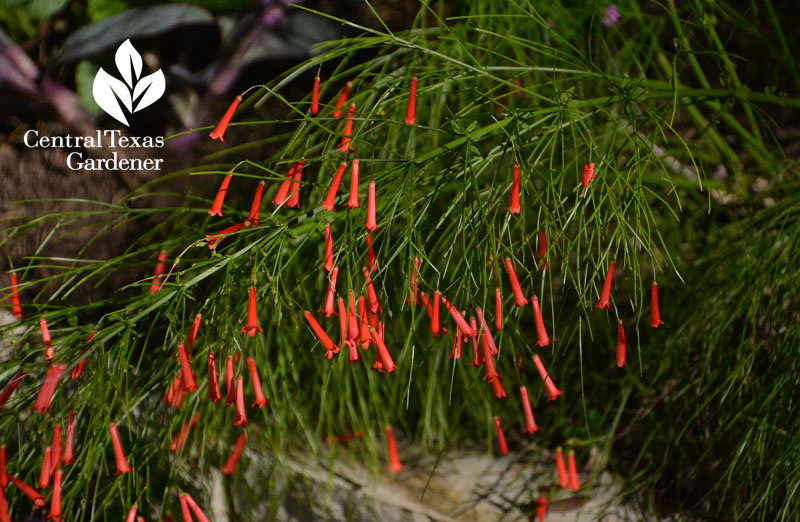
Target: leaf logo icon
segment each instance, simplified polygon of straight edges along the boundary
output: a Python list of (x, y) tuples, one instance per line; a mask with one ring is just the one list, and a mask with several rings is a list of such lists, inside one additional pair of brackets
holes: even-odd
[(156, 102), (165, 93), (165, 77), (160, 69), (145, 77), (141, 77), (143, 62), (141, 57), (129, 40), (125, 40), (118, 48), (115, 55), (115, 64), (124, 82), (108, 73), (104, 69), (100, 68), (93, 82), (93, 96), (99, 107), (112, 117), (123, 124), (129, 126), (123, 106), (131, 114), (147, 107)]

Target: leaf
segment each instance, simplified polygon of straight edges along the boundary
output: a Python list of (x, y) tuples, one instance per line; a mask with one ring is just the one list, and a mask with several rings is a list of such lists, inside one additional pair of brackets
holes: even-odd
[(140, 97), (139, 96), (143, 94), (142, 98), (138, 102), (133, 112), (136, 112), (147, 107), (159, 99), (165, 93), (165, 79), (162, 71), (160, 69), (155, 72), (139, 80), (134, 89), (133, 96), (133, 101)]
[(141, 74), (142, 66), (142, 60), (141, 56), (136, 50), (128, 39), (123, 42), (119, 47), (115, 55), (115, 62), (119, 71), (129, 87), (133, 87), (134, 79), (131, 69), (132, 67), (137, 81)]
[(78, 63), (75, 69), (75, 78), (76, 92), (80, 102), (83, 107), (92, 113), (98, 113), (99, 107), (93, 97), (92, 91), (94, 79), (99, 69), (98, 64), (85, 60)]
[(108, 17), (122, 12), (135, 6), (135, 2), (124, 0), (86, 0), (86, 11), (89, 17), (92, 22), (98, 21)]
[(54, 61), (54, 65), (60, 65), (101, 53), (118, 45), (128, 39), (154, 36), (174, 29), (181, 26), (197, 24), (210, 24), (214, 22), (212, 15), (206, 10), (197, 6), (181, 4), (167, 4), (141, 8), (134, 8), (87, 25), (72, 33), (64, 42), (62, 53)]
[(32, 20), (38, 21), (39, 20), (50, 17), (58, 12), (66, 5), (68, 0), (31, 0), (26, 6), (27, 11)]
[(132, 112), (132, 103), (130, 93), (127, 87), (122, 81), (115, 78), (110, 75), (101, 67), (96, 76), (93, 85), (93, 96), (99, 107), (111, 116), (125, 125), (129, 125), (119, 103), (120, 100), (129, 111)]

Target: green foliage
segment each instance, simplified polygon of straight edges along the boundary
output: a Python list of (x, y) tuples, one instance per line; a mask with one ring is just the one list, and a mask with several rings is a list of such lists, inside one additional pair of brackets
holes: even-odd
[[(798, 250), (797, 200), (788, 184), (774, 191), (775, 204), (761, 209), (749, 191), (755, 175), (779, 171), (796, 183), (796, 166), (787, 165), (769, 124), (775, 109), (797, 111), (800, 101), (776, 91), (755, 91), (740, 80), (713, 21), (748, 25), (727, 7), (689, 1), (679, 12), (670, 2), (655, 15), (624, 3), (620, 25), (602, 26), (603, 6), (575, 7), (508, 1), (469, 3), (445, 18), (442, 4), (424, 4), (410, 31), (355, 27), (360, 35), (325, 45), (315, 57), (248, 93), (225, 136), (225, 147), (203, 160), (207, 163), (141, 186), (121, 202), (89, 212), (41, 216), (7, 229), (9, 241), (44, 223), (63, 231), (91, 216), (97, 241), (123, 223), (160, 219), (120, 256), (107, 260), (55, 260), (32, 255), (18, 272), (23, 291), (36, 298), (23, 323), (34, 328), (40, 313), (47, 317), (60, 359), (72, 365), (87, 359), (83, 378), (63, 381), (49, 414), (18, 418), (33, 402), (46, 366), (36, 336), (12, 336), (16, 351), (4, 377), (24, 368), (30, 375), (0, 415), (0, 432), (15, 443), (14, 467), (33, 483), (41, 447), (53, 424), (78, 411), (78, 463), (68, 468), (63, 502), (78, 518), (105, 519), (132, 504), (175, 506), (177, 489), (192, 490), (182, 477), (220, 465), (228, 453), (224, 445), (204, 446), (207, 437), (233, 444), (241, 430), (232, 426), (233, 410), (207, 401), (206, 356), (212, 350), (221, 369), (227, 355), (242, 354), (236, 373), (246, 375), (245, 356), (254, 356), (270, 404), (263, 410), (248, 409), (250, 441), (263, 441), (278, 461), (297, 448), (319, 454), (325, 435), (362, 430), (366, 440), (352, 450), (380, 471), (383, 427), (391, 424), (432, 452), (481, 441), (491, 449), (491, 418), (498, 414), (510, 433), (523, 429), (518, 386), (527, 385), (541, 431), (534, 437), (544, 447), (567, 442), (586, 460), (590, 446), (600, 446), (610, 464), (632, 469), (633, 488), (677, 484), (670, 495), (693, 506), (707, 497), (734, 519), (763, 518), (796, 511), (797, 463), (797, 428), (783, 421), (795, 408), (796, 365), (791, 357), (797, 334), (793, 290), (800, 273), (789, 261)], [(324, 224), (331, 224), (339, 295), (364, 295), (366, 186), (376, 182), (378, 229), (372, 236), (378, 267), (373, 277), (386, 327), (386, 343), (399, 369), (386, 376), (369, 370), (374, 347), (356, 364), (347, 363), (347, 348), (329, 362), (302, 315), (321, 307), (328, 282), (322, 267)], [(470, 367), (468, 344), (460, 361), (448, 358), (454, 322), (445, 320), (449, 333), (432, 340), (424, 308), (405, 305), (415, 256), (421, 260), (418, 284), (429, 296), (436, 288), (467, 315), (482, 307), (492, 324), (495, 287), (502, 287), (505, 327), (494, 334), (500, 351), (495, 362), (509, 397), (497, 402), (481, 368)], [(160, 401), (177, 374), (176, 350), (198, 312), (203, 324), (191, 359), (200, 390), (187, 396), (180, 411)], [(360, 209), (346, 208), (352, 154), (338, 151), (344, 118), (331, 118), (334, 101), (345, 81), (353, 81), (348, 103), (354, 103), (353, 142), (360, 164)], [(511, 257), (526, 295), (538, 294), (552, 344), (539, 349), (531, 308), (514, 306), (503, 260)], [(134, 265), (143, 279), (87, 306), (73, 306), (69, 295), (82, 285), (96, 284)], [(250, 198), (261, 178), (267, 182), (259, 225), (233, 234), (209, 252), (204, 237), (247, 219)], [(170, 178), (193, 175), (201, 188), (172, 209), (146, 206)], [(269, 203), (293, 161), (305, 161), (298, 210)], [(114, 480), (106, 426), (111, 420), (123, 428), (133, 472)], [(322, 68), (321, 113), (312, 118), (308, 97), (293, 99), (287, 92)], [(539, 353), (564, 395), (549, 403), (530, 357)], [(251, 338), (242, 333), (251, 281), (257, 285), (260, 334)], [(349, 163), (333, 213), (319, 207), (339, 162)], [(649, 328), (649, 282), (658, 277), (665, 326)], [(230, 168), (234, 172), (221, 218), (207, 215), (214, 191)], [(610, 261), (617, 264), (610, 312), (594, 308)], [(173, 456), (165, 447), (195, 412), (200, 419), (184, 450)], [(624, 321), (628, 339), (628, 368), (614, 367), (616, 318)], [(160, 249), (170, 254), (162, 290), (150, 293), (150, 275)], [(507, 211), (513, 164), (521, 168), (521, 215)], [(419, 77), (415, 126), (403, 124), (411, 78)], [(754, 213), (746, 222), (728, 219), (735, 211), (717, 207), (723, 196)], [(281, 118), (263, 120), (258, 108), (277, 100), (286, 110)], [(547, 271), (536, 254), (540, 229), (548, 237)], [(581, 167), (591, 161), (597, 176), (581, 194)], [(335, 342), (339, 321), (314, 313)], [(686, 473), (710, 478), (685, 495)], [(61, 263), (63, 271), (37, 280), (35, 269)], [(81, 353), (89, 330), (96, 332), (89, 353)], [(728, 177), (706, 179), (721, 164)], [(14, 498), (12, 508), (24, 512), (29, 504)], [(778, 66), (790, 70), (795, 64), (787, 57)], [(691, 37), (703, 29), (708, 40)]]
[[(635, 465), (649, 469), (643, 476), (662, 477), (661, 485), (691, 504), (710, 498), (729, 509), (733, 520), (787, 520), (800, 509), (794, 490), (800, 483), (798, 453), (797, 393), (794, 388), (798, 375), (796, 352), (799, 333), (795, 289), (800, 282), (800, 271), (795, 260), (800, 248), (800, 217), (796, 190), (799, 172), (794, 164), (786, 174), (785, 182), (761, 196), (769, 203), (751, 217), (719, 230), (713, 246), (684, 270), (687, 285), (673, 296), (675, 314), (667, 326), (671, 334), (662, 345), (663, 359), (638, 383), (649, 391), (641, 393), (642, 409), (651, 411), (633, 433), (646, 436), (649, 442), (638, 449), (641, 457)], [(689, 489), (682, 482), (695, 485)]]

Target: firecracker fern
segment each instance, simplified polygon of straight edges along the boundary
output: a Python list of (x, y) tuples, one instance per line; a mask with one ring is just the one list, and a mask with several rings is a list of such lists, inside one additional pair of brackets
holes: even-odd
[[(781, 238), (743, 239), (728, 231), (718, 233), (744, 252), (740, 265), (727, 265), (732, 254), (722, 249), (691, 260), (682, 247), (701, 248), (708, 232), (688, 229), (713, 206), (711, 192), (746, 198), (749, 179), (737, 152), (745, 153), (759, 173), (786, 168), (779, 146), (765, 131), (770, 106), (800, 107), (798, 99), (744, 89), (717, 34), (698, 44), (731, 83), (712, 87), (688, 36), (707, 16), (733, 17), (731, 9), (692, 1), (680, 11), (669, 2), (656, 13), (642, 13), (635, 3), (619, 5), (628, 22), (604, 27), (600, 4), (581, 8), (510, 1), (470, 3), (446, 14), (438, 4), (424, 4), (410, 31), (368, 29), (337, 18), (360, 35), (321, 46), (313, 58), (245, 92), (219, 149), (191, 168), (139, 186), (125, 200), (89, 211), (35, 217), (5, 229), (8, 243), (35, 227), (50, 226), (54, 237), (75, 226), (93, 226), (97, 242), (123, 224), (159, 220), (118, 256), (107, 260), (49, 258), (44, 246), (16, 268), (20, 290), (32, 300), (20, 322), (3, 330), (14, 352), (0, 374), (0, 384), (22, 371), (28, 372), (0, 416), (0, 432), (9, 450), (9, 471), (33, 485), (52, 427), (76, 412), (76, 463), (64, 467), (63, 509), (72, 519), (101, 520), (122, 514), (134, 502), (151, 515), (176, 512), (180, 490), (205, 498), (186, 477), (222, 465), (242, 430), (232, 425), (234, 407), (208, 401), (207, 353), (213, 350), (221, 385), (226, 358), (239, 353), (235, 374), (245, 375), (249, 445), (260, 445), (280, 464), (300, 450), (322, 455), (326, 435), (362, 432), (364, 441), (339, 449), (363, 457), (377, 474), (385, 471), (384, 428), (389, 425), (425, 449), (440, 454), (454, 447), (494, 448), (494, 414), (517, 440), (523, 427), (518, 387), (527, 386), (541, 431), (532, 437), (543, 449), (567, 444), (585, 461), (591, 446), (599, 446), (605, 462), (615, 466), (620, 424), (632, 421), (626, 432), (643, 433), (641, 451), (682, 443), (699, 422), (723, 428), (686, 453), (713, 478), (704, 492), (720, 492), (738, 518), (792, 510), (797, 483), (796, 463), (776, 463), (782, 447), (797, 448), (797, 430), (782, 426), (778, 411), (789, 414), (793, 403), (779, 388), (790, 386), (789, 336), (779, 342), (757, 385), (771, 402), (763, 403), (742, 386), (752, 367), (733, 354), (749, 341), (764, 347), (757, 322), (745, 323), (741, 335), (731, 335), (723, 318), (754, 318), (782, 309), (776, 332), (795, 321), (782, 297), (797, 277), (786, 262), (797, 227), (786, 202), (748, 225), (764, 231), (784, 223), (785, 251), (769, 245)], [(387, 375), (371, 370), (375, 346), (350, 365), (345, 348), (330, 361), (302, 315), (308, 309), (338, 345), (339, 320), (319, 315), (329, 281), (323, 267), (325, 223), (332, 227), (338, 296), (365, 295), (367, 183), (375, 181), (379, 229), (371, 234), (377, 262), (372, 277), (381, 307), (387, 346), (398, 369)], [(504, 327), (493, 331), (499, 350), (495, 363), (508, 397), (497, 401), (483, 369), (472, 367), (468, 342), (461, 360), (448, 358), (454, 323), (441, 307), (448, 333), (432, 339), (425, 308), (407, 305), (415, 257), (420, 259), (417, 287), (431, 297), (436, 289), (468, 317), (481, 307), (492, 325), (496, 287), (503, 292)], [(47, 414), (29, 413), (47, 367), (38, 331), (40, 314), (47, 319), (58, 359), (72, 368), (86, 361), (80, 378), (63, 377)], [(190, 361), (199, 387), (175, 409), (163, 401), (178, 372), (177, 351), (198, 313), (203, 318)], [(503, 260), (511, 258), (526, 296), (538, 295), (552, 344), (539, 348), (531, 306), (515, 307)], [(114, 272), (138, 267), (140, 279), (91, 304), (74, 305), (70, 297), (82, 285), (102, 285)], [(765, 309), (749, 309), (744, 298), (759, 282), (740, 276), (780, 265), (786, 272)], [(270, 202), (292, 164), (304, 161), (297, 210)], [(259, 180), (267, 182), (257, 226), (245, 226), (208, 249), (207, 237), (245, 220)], [(191, 175), (195, 188), (171, 208), (150, 207), (168, 180)], [(116, 478), (107, 425), (118, 425), (132, 470)], [(550, 403), (530, 357), (539, 354), (564, 395)], [(254, 357), (269, 405), (254, 409), (245, 359)], [(613, 344), (619, 317), (628, 336), (628, 367), (616, 368)], [(259, 335), (243, 334), (250, 286), (256, 287)], [(348, 163), (332, 212), (320, 207), (340, 162)], [(616, 264), (609, 312), (594, 307), (611, 261)], [(658, 279), (664, 325), (650, 329), (650, 284)], [(360, 209), (347, 208), (352, 160), (360, 161)], [(521, 214), (508, 213), (514, 164), (521, 170)], [(221, 217), (207, 214), (218, 186), (232, 172)], [(416, 124), (404, 124), (411, 76), (417, 77)], [(707, 458), (728, 434), (730, 464), (721, 469)], [(349, 104), (353, 104), (352, 151), (338, 151)], [(669, 466), (645, 467), (628, 474), (651, 486)], [(195, 413), (199, 417), (180, 451), (167, 447)], [(320, 114), (309, 112), (312, 78), (321, 75)], [(755, 451), (770, 484), (757, 484), (754, 465), (739, 463)], [(330, 115), (344, 83), (352, 82), (340, 119)], [(27, 499), (8, 494), (12, 512), (23, 515), (33, 508)], [(278, 100), (284, 116), (263, 120), (261, 106)], [(729, 184), (706, 176), (717, 164), (729, 169)], [(693, 338), (699, 366), (677, 351)], [(154, 289), (153, 269), (162, 250), (168, 257)], [(582, 167), (593, 162), (595, 177), (583, 188)], [(620, 415), (631, 406), (650, 408), (650, 415)], [(654, 396), (654, 384), (687, 379)], [(537, 255), (542, 230), (547, 241), (546, 257)], [(43, 279), (35, 274), (44, 267), (59, 270)], [(733, 401), (737, 411), (708, 406)], [(725, 270), (706, 269), (715, 261), (726, 262)], [(732, 280), (743, 281), (736, 292), (728, 292)], [(674, 34), (678, 50), (663, 43)], [(244, 486), (234, 475), (228, 487)]]

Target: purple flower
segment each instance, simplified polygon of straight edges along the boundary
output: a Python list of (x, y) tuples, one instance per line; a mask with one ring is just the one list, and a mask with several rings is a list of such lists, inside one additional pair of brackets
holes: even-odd
[(606, 27), (610, 27), (618, 23), (620, 15), (615, 4), (612, 4), (604, 10), (605, 15), (600, 22)]

